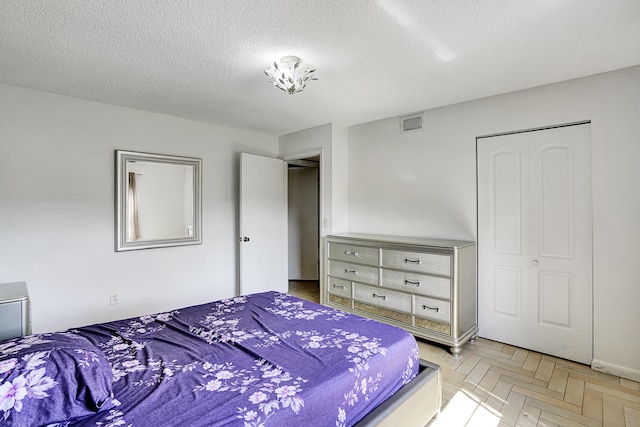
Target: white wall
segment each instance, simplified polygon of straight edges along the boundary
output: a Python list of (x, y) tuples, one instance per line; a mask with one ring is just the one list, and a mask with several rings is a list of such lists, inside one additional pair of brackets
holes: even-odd
[[(4, 85), (0, 85), (0, 277), (0, 282), (27, 281), (32, 302), (33, 332), (37, 333), (170, 309), (231, 296), (237, 293), (237, 225), (239, 152), (243, 151), (276, 157), (278, 137), (218, 126)], [(198, 157), (203, 158), (203, 245), (114, 253), (114, 167), (116, 149)], [(118, 292), (121, 302), (117, 305), (109, 305), (109, 292)]]
[(348, 190), (347, 181), (347, 128), (336, 124), (327, 124), (305, 130), (285, 135), (279, 137), (279, 157), (284, 159), (301, 154), (316, 152), (322, 150), (320, 175), (321, 219), (321, 236), (335, 232), (347, 231), (347, 194)]
[(477, 136), (591, 119), (592, 138), (594, 325), (594, 366), (640, 380), (640, 344), (637, 327), (640, 323), (640, 166), (640, 139), (637, 124), (640, 113), (640, 66), (627, 69), (426, 111), (424, 131), (400, 136), (397, 117), (349, 128), (349, 195), (349, 231), (476, 240), (476, 197), (475, 140)]
[(332, 212), (331, 233), (347, 232), (349, 228), (348, 218), (349, 200), (348, 196), (349, 192), (348, 153), (348, 128), (346, 127), (333, 124), (332, 129), (332, 141), (331, 160), (332, 191), (331, 195), (332, 201)]

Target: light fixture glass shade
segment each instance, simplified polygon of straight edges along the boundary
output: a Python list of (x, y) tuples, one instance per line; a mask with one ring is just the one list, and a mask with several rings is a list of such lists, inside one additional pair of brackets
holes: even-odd
[(306, 86), (309, 81), (318, 79), (314, 75), (315, 69), (301, 66), (302, 61), (299, 57), (293, 56), (286, 56), (281, 58), (280, 62), (274, 62), (271, 68), (264, 71), (267, 76), (275, 87), (291, 95), (302, 91)]

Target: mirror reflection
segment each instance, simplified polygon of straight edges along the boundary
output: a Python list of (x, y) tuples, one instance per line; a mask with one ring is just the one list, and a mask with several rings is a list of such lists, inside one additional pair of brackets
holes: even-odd
[(143, 249), (147, 248), (201, 243), (200, 228), (200, 173), (201, 159), (193, 158), (133, 152), (117, 150), (117, 205), (117, 250)]

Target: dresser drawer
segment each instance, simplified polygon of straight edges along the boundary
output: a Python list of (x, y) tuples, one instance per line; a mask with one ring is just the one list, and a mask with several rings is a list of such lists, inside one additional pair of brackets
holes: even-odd
[(381, 285), (387, 287), (417, 294), (442, 298), (450, 299), (451, 295), (451, 278), (433, 276), (404, 271), (381, 269)]
[(351, 298), (352, 285), (350, 281), (329, 276), (327, 279), (328, 287), (328, 292), (332, 294), (338, 295)]
[(379, 270), (377, 267), (355, 264), (332, 260), (328, 260), (328, 274), (331, 276), (348, 280), (374, 284), (379, 284), (379, 277), (378, 279)]
[(415, 272), (429, 273), (447, 276), (451, 276), (451, 259), (450, 255), (392, 250), (387, 250), (383, 249), (381, 253), (381, 266), (384, 267)]
[(370, 247), (353, 245), (333, 242), (328, 242), (328, 257), (333, 259), (378, 266), (379, 260), (379, 249), (374, 247)]
[(415, 296), (414, 314), (423, 317), (444, 322), (451, 322), (451, 304), (449, 301), (445, 301), (419, 296)]
[(373, 305), (383, 307), (387, 309), (411, 313), (411, 295), (375, 286), (370, 286), (354, 283), (354, 298), (360, 301)]

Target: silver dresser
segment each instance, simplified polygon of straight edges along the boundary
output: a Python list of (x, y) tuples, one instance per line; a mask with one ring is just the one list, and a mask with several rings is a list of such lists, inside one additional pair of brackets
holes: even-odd
[(12, 338), (31, 334), (30, 303), (26, 283), (24, 282), (16, 282), (10, 283), (0, 284), (0, 341)]
[(323, 248), (323, 279), (321, 283), (321, 303), (401, 327), (418, 337), (450, 346), (451, 354), (458, 356), (462, 347), (468, 340), (477, 338), (477, 309), (476, 244), (470, 241), (456, 241), (350, 233), (325, 236)]

